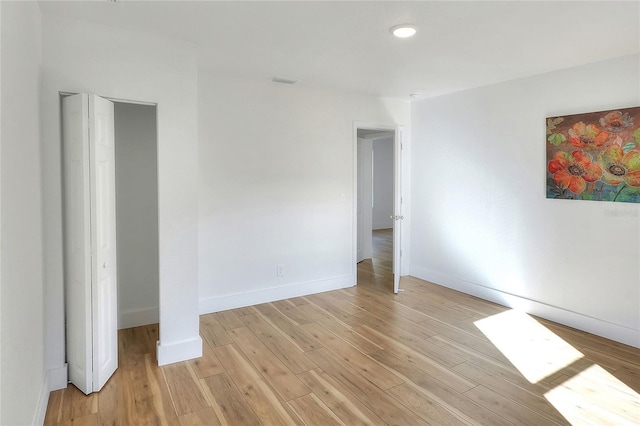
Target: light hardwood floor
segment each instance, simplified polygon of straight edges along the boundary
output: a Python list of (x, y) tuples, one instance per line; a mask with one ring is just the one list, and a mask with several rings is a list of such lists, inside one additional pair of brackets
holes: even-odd
[(101, 392), (85, 396), (73, 386), (51, 393), (45, 424), (84, 425), (290, 425), (370, 425), (560, 425), (569, 424), (632, 425), (640, 423), (640, 350), (515, 311), (414, 278), (403, 278), (401, 284), (405, 291), (395, 296), (391, 292), (390, 234), (376, 231), (374, 259), (359, 263), (357, 287), (200, 316), (200, 329), (204, 342), (204, 357), (158, 368), (154, 354), (158, 331), (157, 325), (121, 330), (119, 336), (120, 367)]

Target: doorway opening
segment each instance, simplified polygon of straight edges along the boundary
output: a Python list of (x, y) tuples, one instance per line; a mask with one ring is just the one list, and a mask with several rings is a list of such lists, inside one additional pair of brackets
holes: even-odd
[(118, 279), (118, 329), (130, 328), (159, 322), (159, 260), (158, 227), (157, 128), (157, 105), (114, 101), (115, 159), (116, 195), (116, 220)]
[(396, 294), (399, 290), (400, 266), (400, 223), (402, 218), (401, 211), (400, 183), (401, 171), (401, 128), (397, 126), (375, 126), (356, 123), (354, 131), (356, 164), (354, 182), (356, 190), (355, 211), (355, 247), (354, 264), (357, 283), (368, 283), (385, 290), (391, 290)]

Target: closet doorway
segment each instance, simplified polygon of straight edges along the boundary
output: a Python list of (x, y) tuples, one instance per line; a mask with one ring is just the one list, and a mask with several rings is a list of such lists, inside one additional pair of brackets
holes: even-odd
[(116, 101), (89, 94), (61, 94), (63, 150), (63, 170), (65, 281), (66, 350), (70, 381), (86, 394), (100, 390), (117, 367), (118, 329), (159, 322), (158, 202), (157, 155), (157, 121), (155, 105)]
[(117, 101), (114, 103), (115, 117), (115, 148), (116, 204), (118, 280), (118, 329), (151, 324), (159, 322), (159, 267), (158, 224), (157, 105)]

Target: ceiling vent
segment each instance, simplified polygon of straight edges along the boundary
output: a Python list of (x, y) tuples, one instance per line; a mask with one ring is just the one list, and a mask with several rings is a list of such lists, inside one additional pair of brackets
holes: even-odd
[(279, 77), (273, 77), (271, 80), (272, 82), (291, 85), (296, 84), (298, 80), (291, 79)]

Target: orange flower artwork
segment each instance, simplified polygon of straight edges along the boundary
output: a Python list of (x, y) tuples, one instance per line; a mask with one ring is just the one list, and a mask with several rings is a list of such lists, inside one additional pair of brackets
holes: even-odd
[(548, 117), (546, 121), (547, 184), (547, 198), (640, 203), (640, 107), (553, 117)]
[(588, 155), (581, 151), (576, 151), (569, 153), (559, 150), (548, 164), (548, 171), (553, 174), (553, 178), (557, 185), (564, 189), (568, 189), (575, 194), (580, 194), (584, 192), (588, 182), (594, 182), (602, 177), (603, 172), (600, 166), (592, 161)]
[(586, 125), (582, 122), (578, 122), (572, 126), (572, 128), (568, 130), (569, 139), (572, 145), (578, 148), (583, 148), (592, 150), (600, 148), (609, 138), (609, 134), (605, 132), (601, 132), (596, 126), (592, 124)]

